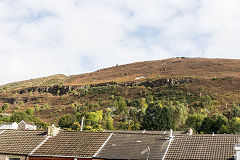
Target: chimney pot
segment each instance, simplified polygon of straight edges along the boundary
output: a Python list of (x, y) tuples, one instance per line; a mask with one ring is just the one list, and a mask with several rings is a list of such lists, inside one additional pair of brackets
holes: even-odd
[(191, 135), (193, 135), (193, 129), (191, 128), (188, 129), (188, 134)]
[(172, 138), (173, 138), (173, 131), (174, 130), (170, 129), (170, 133), (169, 137)]

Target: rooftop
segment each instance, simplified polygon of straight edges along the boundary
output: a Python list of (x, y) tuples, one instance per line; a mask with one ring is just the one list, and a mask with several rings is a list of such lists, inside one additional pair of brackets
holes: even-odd
[(14, 123), (17, 123), (15, 122), (5, 122), (1, 124), (0, 125), (10, 125)]
[[(135, 133), (140, 134), (138, 133), (150, 134), (154, 134), (169, 135), (170, 133), (170, 131), (156, 131), (140, 130), (104, 130), (104, 132), (115, 133)], [(173, 135), (186, 134), (188, 133), (184, 131), (172, 131)]]
[(35, 125), (35, 124), (31, 122), (25, 121), (22, 120), (22, 121), (17, 124), (24, 123), (30, 125)]
[(15, 130), (0, 130), (0, 153), (14, 154), (27, 155), (31, 153), (35, 148), (37, 146), (46, 138), (46, 134), (48, 134), (44, 131), (33, 131)]
[(165, 159), (233, 159), (235, 153), (234, 149), (234, 145), (237, 144), (239, 139), (240, 139), (240, 135), (226, 134), (218, 134), (212, 135), (204, 134), (200, 134), (198, 135), (176, 135), (171, 143), (166, 156)]
[(39, 156), (40, 155), (45, 156), (49, 155), (56, 156), (62, 157), (60, 156), (81, 157), (93, 157), (105, 142), (108, 138), (110, 135), (110, 133), (96, 132), (85, 132), (61, 131), (56, 135), (58, 136), (51, 137), (41, 146), (31, 155)]
[(102, 149), (97, 156), (97, 158), (118, 159), (146, 159), (147, 157), (150, 159), (162, 159), (163, 156), (166, 150), (168, 143), (168, 135), (154, 134), (146, 133), (148, 134), (136, 133), (118, 132), (114, 132), (111, 138)]

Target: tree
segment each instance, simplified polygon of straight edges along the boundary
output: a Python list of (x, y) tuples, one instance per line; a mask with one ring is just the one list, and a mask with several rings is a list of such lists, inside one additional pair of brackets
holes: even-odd
[(75, 117), (72, 115), (64, 115), (59, 119), (58, 124), (61, 128), (70, 128), (73, 124), (75, 121)]
[(162, 109), (162, 113), (161, 113), (159, 118), (161, 126), (159, 129), (160, 130), (169, 130), (173, 128), (174, 128), (172, 124), (172, 122), (170, 112), (168, 107), (163, 107)]
[(118, 108), (120, 113), (126, 113), (127, 107), (127, 105), (124, 98), (123, 97), (119, 97), (118, 102)]
[(220, 114), (214, 114), (214, 116), (212, 117), (208, 117), (204, 118), (203, 123), (202, 121), (201, 129), (200, 127), (201, 132), (210, 134), (214, 132), (215, 133), (225, 133), (229, 131), (226, 128), (226, 126), (228, 122), (226, 117)]
[(142, 129), (153, 130), (155, 130), (160, 127), (157, 126), (159, 126), (158, 119), (159, 118), (161, 113), (161, 109), (160, 108), (158, 109), (155, 105), (154, 103), (151, 103), (147, 109), (146, 111), (146, 115), (143, 118), (142, 125), (141, 123)]
[(50, 125), (48, 123), (42, 122), (39, 118), (35, 117), (32, 117), (31, 121), (32, 119), (32, 123), (33, 121), (35, 125), (39, 128), (48, 129), (46, 128)]
[(218, 133), (223, 133), (221, 134), (226, 133), (229, 131), (226, 129), (226, 126), (228, 122), (227, 118), (221, 114), (214, 114), (213, 118), (214, 122), (214, 125), (212, 126), (213, 130), (213, 132)]
[(234, 117), (234, 119), (233, 117), (229, 123), (229, 131), (230, 133), (234, 133), (235, 134), (240, 133), (240, 117)]
[(143, 118), (142, 124), (141, 125), (142, 129), (153, 130), (168, 130), (172, 128), (174, 128), (173, 127), (172, 123), (169, 109), (166, 106), (162, 107), (158, 105), (157, 107), (154, 103), (150, 104), (146, 111), (146, 115)]
[(27, 113), (23, 112), (16, 112), (12, 114), (10, 118), (10, 121), (15, 122), (19, 122), (23, 120), (26, 121), (30, 121), (30, 117)]
[(232, 111), (233, 115), (233, 117), (240, 117), (240, 107), (235, 106)]
[(104, 115), (104, 124), (105, 128), (109, 130), (113, 130), (114, 128), (113, 123), (113, 119), (111, 115), (111, 109), (109, 108), (107, 108), (106, 113)]
[(185, 122), (188, 117), (188, 110), (183, 103), (179, 103), (178, 101), (174, 102), (177, 104), (173, 105), (170, 105), (169, 109), (170, 109), (173, 118), (173, 122), (176, 127), (176, 128), (180, 128), (184, 126), (185, 124)]
[(187, 119), (185, 124), (187, 128), (191, 128), (195, 130), (196, 132), (200, 133), (201, 129), (200, 128), (204, 119), (206, 116), (207, 115), (199, 114), (191, 114), (193, 115), (189, 115)]
[(97, 118), (98, 123), (102, 123), (103, 117), (103, 110), (98, 110), (100, 111), (96, 111), (97, 116), (98, 120)]
[(97, 124), (98, 124), (99, 120), (98, 116), (96, 112), (89, 112), (87, 113), (86, 114), (86, 121), (85, 119), (86, 126), (93, 126)]
[(208, 117), (207, 117), (205, 118), (204, 119), (200, 128), (201, 132), (206, 133), (204, 134), (209, 134), (213, 133), (214, 129), (213, 131), (214, 121), (212, 118)]
[(133, 107), (135, 108), (131, 108), (129, 112), (130, 117), (133, 119), (137, 118), (137, 108)]
[(113, 124), (113, 117), (112, 119), (111, 115), (108, 115), (105, 119), (105, 128), (109, 130), (113, 130), (114, 129)]

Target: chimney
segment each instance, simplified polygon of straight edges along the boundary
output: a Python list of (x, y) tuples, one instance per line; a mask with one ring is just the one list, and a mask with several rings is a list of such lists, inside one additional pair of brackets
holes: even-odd
[(56, 136), (58, 133), (60, 129), (60, 128), (55, 127), (55, 125), (53, 124), (50, 126), (48, 126), (48, 136)]
[(173, 138), (173, 131), (174, 130), (170, 129), (170, 133), (169, 138)]
[(188, 134), (191, 135), (193, 135), (193, 129), (189, 128), (188, 130)]
[(237, 144), (234, 146), (235, 154), (236, 152), (235, 156), (235, 160), (240, 160), (240, 144)]

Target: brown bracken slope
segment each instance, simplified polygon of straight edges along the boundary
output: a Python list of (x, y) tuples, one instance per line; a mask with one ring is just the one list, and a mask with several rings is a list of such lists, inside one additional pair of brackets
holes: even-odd
[(178, 57), (176, 58), (164, 59), (160, 60), (139, 62), (122, 65), (115, 65), (117, 66), (102, 69), (89, 73), (84, 74), (67, 76), (60, 74), (47, 77), (32, 79), (30, 80), (12, 83), (0, 86), (0, 89), (6, 87), (4, 88), (16, 89), (29, 87), (34, 86), (49, 86), (58, 84), (71, 85), (82, 85), (98, 83), (111, 82), (113, 81), (118, 83), (132, 81), (143, 81), (147, 78), (167, 78), (186, 77), (211, 79), (212, 78), (220, 78), (227, 77), (240, 78), (240, 59), (228, 59), (206, 58), (192, 58)]
[[(134, 81), (138, 77), (158, 78), (171, 77), (169, 78), (178, 77), (184, 77), (207, 78), (214, 78), (229, 77), (240, 78), (240, 59), (227, 59), (193, 58), (172, 58), (168, 59), (151, 61), (138, 62), (124, 65), (117, 65), (113, 67), (103, 69), (90, 73), (83, 74), (70, 76), (64, 83), (70, 85), (83, 84), (87, 84), (107, 82), (115, 81), (118, 82)], [(140, 79), (143, 80), (144, 78)]]

